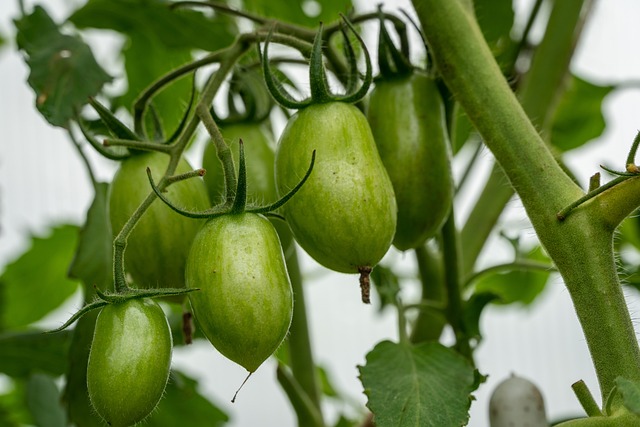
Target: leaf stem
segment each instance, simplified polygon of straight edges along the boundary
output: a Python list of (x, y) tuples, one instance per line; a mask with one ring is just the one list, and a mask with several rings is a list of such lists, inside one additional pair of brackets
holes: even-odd
[(604, 416), (601, 410), (593, 397), (586, 384), (583, 380), (580, 380), (573, 384), (572, 383), (572, 388), (575, 394), (586, 413), (589, 417)]
[[(440, 253), (426, 246), (415, 249), (415, 254), (422, 286), (422, 295), (419, 307), (437, 308), (437, 311), (423, 309), (419, 311), (418, 316), (413, 326), (410, 338), (413, 343), (438, 340), (446, 323), (446, 319), (443, 313), (446, 306), (446, 294), (442, 261), (442, 257)], [(405, 305), (405, 310), (414, 306), (412, 305)]]
[(554, 266), (548, 263), (525, 260), (514, 261), (514, 262), (495, 265), (469, 275), (463, 282), (463, 289), (466, 289), (481, 277), (493, 273), (504, 271), (522, 270), (529, 271), (536, 271), (536, 270), (548, 272), (553, 271), (557, 271)]
[(325, 425), (320, 414), (312, 403), (308, 396), (290, 372), (283, 366), (279, 364), (277, 370), (277, 377), (278, 381), (288, 397), (298, 417), (300, 427), (324, 427)]

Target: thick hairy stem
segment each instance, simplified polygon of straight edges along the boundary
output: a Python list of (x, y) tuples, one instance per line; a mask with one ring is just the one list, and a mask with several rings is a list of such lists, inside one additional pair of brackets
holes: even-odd
[(590, 215), (590, 209), (579, 209), (563, 222), (558, 221), (556, 213), (582, 196), (583, 192), (562, 169), (542, 140), (509, 87), (485, 42), (474, 18), (458, 1), (413, 0), (443, 79), (480, 133), (507, 175), (511, 184), (519, 195), (538, 236), (563, 277), (571, 296), (588, 344), (602, 392), (605, 397), (613, 387), (616, 376), (621, 376), (633, 380), (640, 380), (640, 352), (618, 280), (613, 253), (611, 228), (602, 222), (602, 217)]
[[(565, 0), (555, 2), (549, 20), (545, 34), (534, 55), (531, 67), (525, 76), (519, 90), (519, 98), (524, 110), (537, 128), (544, 134), (550, 123), (558, 101), (562, 94), (571, 59), (585, 19), (586, 13), (590, 8), (591, 0)], [(499, 165), (495, 165), (482, 193), (462, 230), (463, 272), (469, 273), (505, 206), (513, 194), (512, 188), (505, 184), (506, 179)]]

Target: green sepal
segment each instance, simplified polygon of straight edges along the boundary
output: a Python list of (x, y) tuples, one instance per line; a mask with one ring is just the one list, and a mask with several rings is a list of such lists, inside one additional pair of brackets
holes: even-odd
[(380, 30), (379, 31), (378, 58), (380, 73), (383, 78), (388, 79), (407, 76), (413, 72), (413, 68), (408, 57), (396, 47), (387, 30), (385, 24), (385, 19), (381, 4), (378, 8)]
[(90, 104), (98, 114), (106, 126), (116, 138), (130, 140), (140, 140), (140, 138), (123, 123), (108, 109), (93, 97), (89, 97), (89, 102)]

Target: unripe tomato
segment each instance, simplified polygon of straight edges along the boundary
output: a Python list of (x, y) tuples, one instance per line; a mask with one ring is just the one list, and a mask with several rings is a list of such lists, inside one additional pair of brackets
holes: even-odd
[(87, 383), (90, 400), (96, 411), (112, 427), (129, 426), (139, 422), (153, 411), (163, 394), (170, 371), (172, 340), (170, 328), (162, 309), (151, 299), (137, 299), (118, 304), (110, 304), (102, 309), (97, 319), (87, 367)]
[(393, 185), (398, 207), (397, 227), (393, 244), (400, 250), (416, 248), (438, 232), (449, 213), (454, 193), (450, 162), (450, 144), (446, 128), (444, 107), (435, 81), (424, 73), (417, 71), (408, 76), (377, 82), (371, 94), (367, 114), (380, 155)]
[[(145, 288), (154, 287), (183, 287), (185, 263), (191, 243), (203, 221), (186, 218), (173, 211), (160, 200), (155, 200), (136, 225), (129, 237), (125, 257), (125, 269), (131, 276), (136, 286)], [(110, 186), (108, 197), (109, 211), (112, 229), (115, 238), (135, 210), (151, 191), (146, 171), (148, 166), (156, 180), (164, 174), (170, 157), (162, 153), (144, 153), (135, 155), (123, 161)], [(209, 204), (205, 186), (201, 179), (193, 178), (171, 185), (167, 190), (167, 197), (178, 206), (194, 210), (202, 210), (208, 208)], [(185, 160), (181, 160), (175, 172), (177, 174), (192, 171), (191, 167)]]
[[(262, 124), (254, 122), (241, 122), (223, 126), (220, 130), (225, 140), (232, 150), (235, 166), (239, 166), (238, 143), (239, 139), (243, 139), (245, 157), (247, 168), (247, 191), (249, 202), (270, 203), (277, 201), (277, 195), (275, 187), (274, 168), (275, 157), (274, 152), (274, 143), (268, 129)], [(215, 146), (211, 143), (207, 143), (203, 154), (203, 167), (208, 172), (203, 176), (212, 204), (216, 204), (222, 201), (224, 190), (224, 176), (221, 164), (217, 156)]]
[(201, 289), (189, 294), (195, 317), (204, 334), (220, 353), (253, 373), (280, 345), (287, 333), (292, 319), (293, 300), (291, 286), (278, 236), (272, 224), (264, 216), (248, 213), (216, 217), (207, 221), (194, 240), (187, 263), (186, 274), (186, 286)]
[(354, 105), (338, 102), (311, 105), (301, 110), (291, 117), (280, 139), (276, 153), (276, 183), (280, 196), (284, 195), (298, 183), (309, 166), (309, 160), (313, 149), (317, 150), (315, 166), (308, 180), (296, 194), (282, 209), (298, 243), (317, 261), (326, 267), (339, 272), (356, 273), (361, 267), (374, 267), (390, 248), (396, 225), (396, 203), (391, 183), (378, 153), (366, 118)]

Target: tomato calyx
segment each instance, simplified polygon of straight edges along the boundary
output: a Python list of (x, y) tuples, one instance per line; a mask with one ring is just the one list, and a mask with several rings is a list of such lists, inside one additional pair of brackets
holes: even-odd
[(356, 87), (359, 79), (359, 72), (357, 68), (355, 53), (344, 28), (340, 28), (344, 37), (345, 51), (349, 67), (349, 75), (347, 81), (347, 93), (343, 95), (332, 94), (329, 87), (323, 60), (323, 24), (321, 23), (315, 37), (309, 60), (309, 71), (311, 96), (300, 101), (294, 99), (276, 80), (269, 64), (269, 46), (273, 33), (272, 28), (266, 38), (262, 58), (263, 70), (267, 87), (275, 100), (284, 107), (292, 109), (302, 109), (310, 105), (332, 102), (354, 103), (360, 101), (367, 93), (372, 82), (372, 69), (370, 56), (364, 42), (351, 23), (345, 16), (341, 14), (344, 24), (353, 33), (360, 44), (364, 53), (366, 66), (365, 75), (359, 88)]
[(64, 324), (57, 328), (46, 332), (47, 333), (55, 333), (64, 330), (90, 311), (102, 308), (110, 304), (121, 304), (131, 300), (150, 298), (159, 298), (182, 295), (201, 290), (198, 288), (172, 288), (140, 289), (126, 287), (125, 291), (112, 293), (108, 292), (104, 292), (94, 286), (95, 291), (97, 296), (94, 301), (85, 305), (70, 317)]
[(247, 191), (246, 166), (243, 141), (240, 138), (239, 145), (239, 170), (236, 190), (231, 203), (223, 203), (201, 212), (196, 212), (180, 208), (172, 203), (158, 187), (153, 179), (150, 169), (147, 169), (147, 173), (151, 187), (158, 197), (174, 211), (184, 216), (191, 218), (205, 218), (209, 219), (231, 214), (231, 215), (240, 214), (245, 212), (250, 213), (262, 214), (268, 216), (282, 217), (274, 212), (288, 201), (300, 190), (311, 174), (315, 163), (316, 151), (313, 150), (309, 166), (305, 174), (298, 184), (280, 199), (273, 203), (265, 206), (251, 207), (247, 208)]

